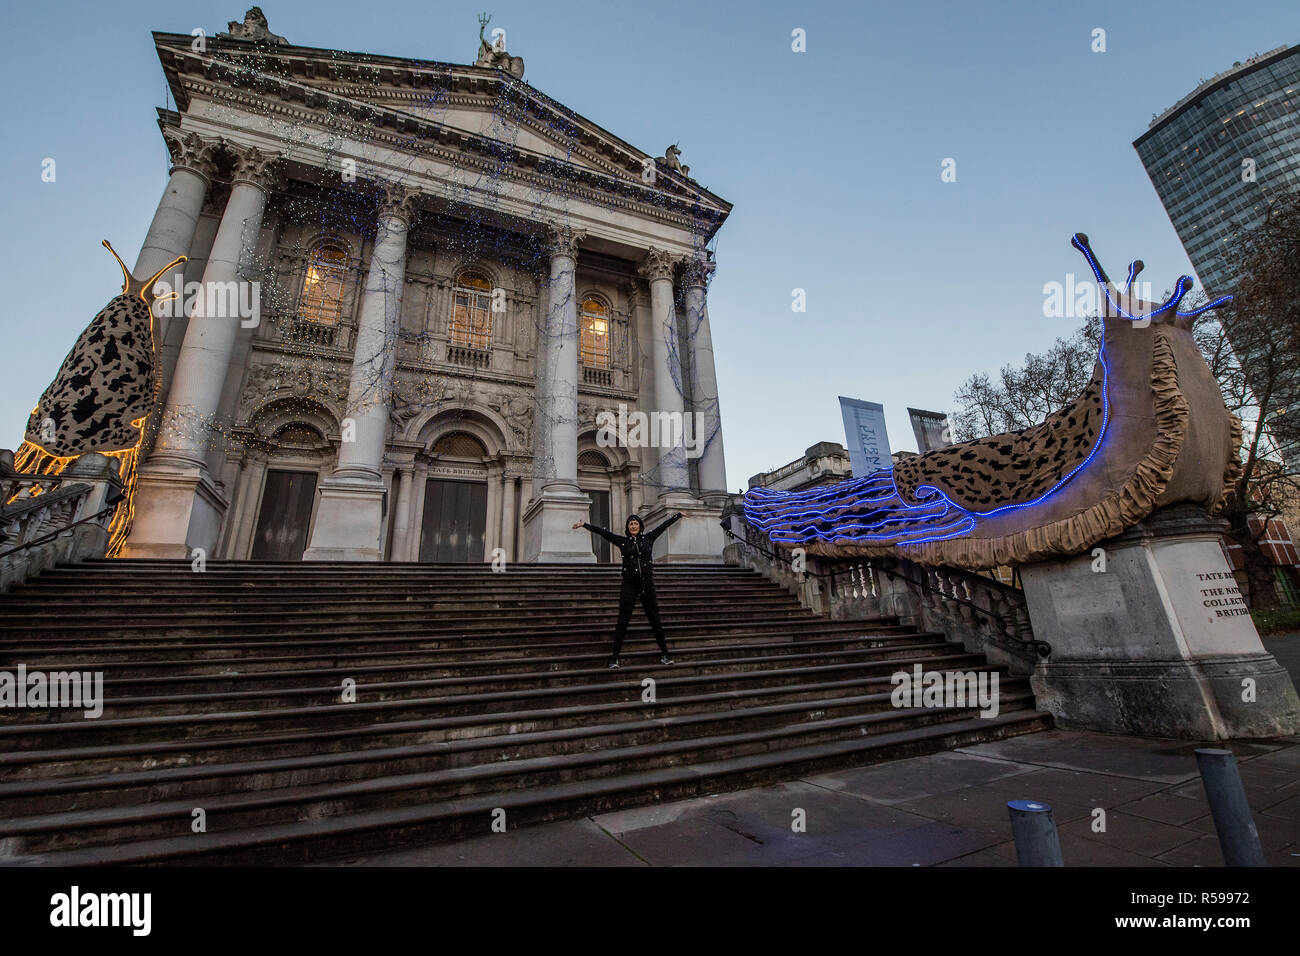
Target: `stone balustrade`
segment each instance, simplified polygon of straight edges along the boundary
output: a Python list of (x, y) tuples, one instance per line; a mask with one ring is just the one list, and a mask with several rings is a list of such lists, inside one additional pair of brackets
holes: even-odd
[(745, 521), (741, 497), (734, 495), (723, 516), (729, 537), (723, 560), (730, 565), (752, 568), (796, 595), (807, 609), (833, 619), (875, 621), (896, 617), (901, 623), (936, 632), (1016, 674), (1031, 674), (1037, 661), (1051, 652), (1049, 646), (1034, 638), (1023, 592), (992, 578), (959, 569), (925, 567), (903, 559), (857, 558), (830, 559), (814, 555), (795, 555), (787, 549), (774, 546), (770, 539)]
[(60, 476), (48, 478), (14, 472), (12, 451), (0, 450), (0, 577), (0, 594), (57, 563), (65, 563), (105, 556), (109, 541), (109, 525), (122, 495), (117, 460), (93, 452), (79, 458)]

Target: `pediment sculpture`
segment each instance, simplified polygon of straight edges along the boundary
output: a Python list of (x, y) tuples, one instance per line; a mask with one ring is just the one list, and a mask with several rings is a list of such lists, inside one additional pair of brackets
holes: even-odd
[(218, 34), (218, 38), (227, 38), (278, 45), (290, 45), (285, 37), (274, 34), (269, 31), (269, 25), (266, 17), (260, 8), (255, 6), (246, 12), (243, 22), (235, 21), (228, 21), (228, 32)]
[(481, 14), (479, 18), (480, 26), (480, 48), (474, 66), (497, 69), (509, 73), (517, 79), (522, 79), (524, 72), (524, 60), (520, 57), (511, 56), (506, 50), (504, 36), (504, 32), (498, 34), (494, 42), (489, 42), (484, 34), (490, 19), (489, 14)]

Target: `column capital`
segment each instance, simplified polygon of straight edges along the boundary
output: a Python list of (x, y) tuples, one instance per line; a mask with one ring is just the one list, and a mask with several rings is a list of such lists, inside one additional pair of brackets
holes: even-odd
[(666, 279), (671, 281), (675, 267), (680, 260), (676, 257), (665, 251), (650, 247), (638, 270), (639, 274), (651, 281)]
[(716, 267), (715, 263), (708, 258), (697, 256), (691, 256), (684, 259), (682, 273), (682, 283), (684, 288), (690, 289), (697, 288), (706, 289)]
[(220, 147), (219, 140), (203, 138), (192, 132), (184, 132), (174, 127), (164, 127), (163, 136), (171, 157), (173, 173), (179, 169), (184, 169), (199, 175), (210, 187), (216, 171), (216, 156)]
[(384, 183), (379, 186), (378, 199), (378, 214), (380, 219), (391, 218), (398, 218), (404, 221), (408, 228), (414, 224), (419, 212), (418, 204), (423, 194), (416, 188), (399, 183)]
[(586, 231), (576, 230), (567, 224), (560, 225), (549, 224), (546, 231), (546, 241), (549, 254), (552, 259), (565, 257), (576, 260), (578, 252), (579, 243), (586, 238)]
[(272, 182), (278, 171), (278, 164), (282, 157), (279, 153), (233, 143), (227, 141), (222, 144), (234, 155), (235, 163), (232, 178), (232, 184), (246, 183), (266, 192), (270, 190)]

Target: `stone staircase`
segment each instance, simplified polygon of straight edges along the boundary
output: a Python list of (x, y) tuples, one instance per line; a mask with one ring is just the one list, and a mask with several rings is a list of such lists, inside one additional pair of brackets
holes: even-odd
[[(731, 789), (823, 770), (875, 762), (1044, 729), (1051, 717), (1035, 710), (1028, 680), (1001, 675), (999, 715), (980, 719), (975, 709), (893, 708), (890, 674), (919, 662), (927, 670), (990, 670), (984, 657), (895, 621), (831, 621), (806, 612), (791, 595), (752, 571), (714, 566), (665, 566), (657, 573), (665, 627), (677, 664), (662, 667), (641, 610), (635, 613), (620, 671), (605, 670), (617, 600), (618, 568), (610, 566), (517, 565), (498, 575), (481, 565), (210, 562), (200, 574), (184, 562), (118, 560), (55, 567), (0, 600), (0, 671), (101, 671), (104, 679), (104, 714), (87, 720), (80, 710), (0, 708), (0, 864), (293, 863), (490, 831), (494, 810), (504, 809), (509, 827)], [(654, 703), (643, 701), (645, 678), (654, 678)], [(192, 832), (197, 808), (206, 816), (206, 832)], [(355, 702), (342, 701), (347, 679), (355, 681)]]

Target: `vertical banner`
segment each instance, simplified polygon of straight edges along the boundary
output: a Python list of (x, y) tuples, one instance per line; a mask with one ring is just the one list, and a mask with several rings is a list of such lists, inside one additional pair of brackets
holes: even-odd
[(948, 446), (951, 442), (948, 419), (945, 413), (909, 408), (907, 409), (917, 443), (919, 453), (924, 454), (931, 451)]
[(847, 443), (854, 477), (862, 477), (879, 470), (892, 467), (892, 462), (882, 404), (839, 397)]

